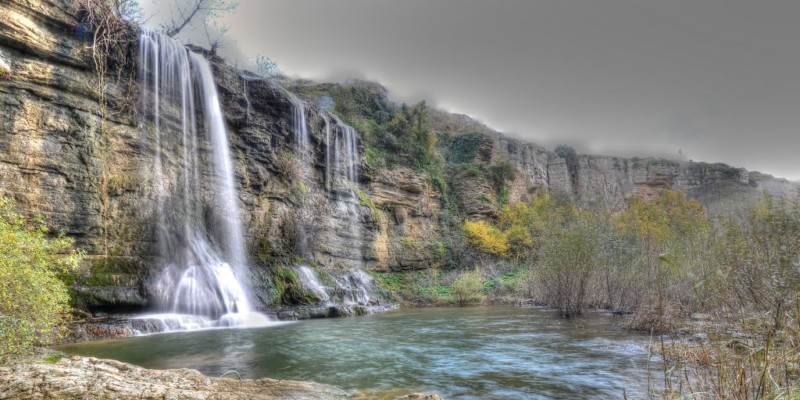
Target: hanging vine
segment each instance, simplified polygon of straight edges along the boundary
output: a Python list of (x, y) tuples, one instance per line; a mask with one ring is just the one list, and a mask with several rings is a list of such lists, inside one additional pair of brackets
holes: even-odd
[(138, 30), (136, 21), (137, 10), (134, 2), (127, 0), (73, 0), (72, 10), (78, 18), (80, 25), (75, 28), (80, 38), (88, 42), (87, 48), (91, 55), (96, 76), (100, 123), (100, 143), (95, 149), (102, 164), (102, 173), (100, 177), (99, 193), (101, 208), (104, 256), (109, 257), (109, 223), (110, 197), (108, 191), (110, 177), (108, 165), (108, 144), (103, 142), (109, 139), (109, 119), (117, 119), (122, 115), (134, 115), (137, 96), (135, 58), (135, 46)]

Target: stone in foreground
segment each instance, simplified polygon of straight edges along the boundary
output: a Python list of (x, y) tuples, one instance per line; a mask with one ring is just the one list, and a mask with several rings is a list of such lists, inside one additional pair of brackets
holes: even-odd
[(265, 379), (252, 380), (208, 377), (195, 370), (189, 369), (163, 370), (151, 370), (116, 361), (74, 356), (62, 359), (54, 364), (28, 363), (0, 368), (0, 399), (70, 399), (74, 398), (111, 399), (212, 399), (220, 400), (247, 399), (291, 399), (295, 400), (314, 399), (347, 399), (347, 393), (332, 386), (308, 382)]

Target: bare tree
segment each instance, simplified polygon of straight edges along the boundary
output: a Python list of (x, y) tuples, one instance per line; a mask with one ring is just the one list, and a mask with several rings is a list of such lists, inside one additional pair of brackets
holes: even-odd
[(143, 22), (143, 11), (137, 0), (108, 0), (108, 2), (115, 14), (119, 17), (133, 24), (138, 25)]
[[(207, 27), (209, 23), (215, 22), (222, 14), (234, 10), (239, 4), (230, 0), (181, 0), (173, 2), (170, 8), (171, 16), (170, 21), (162, 25), (162, 28), (168, 36), (173, 37), (177, 35), (187, 27), (198, 21), (202, 21)], [(219, 37), (214, 41), (219, 44)]]
[(222, 39), (228, 30), (228, 26), (219, 24), (215, 21), (204, 21), (204, 32), (208, 42), (210, 54), (212, 55), (216, 55), (219, 48), (222, 47)]

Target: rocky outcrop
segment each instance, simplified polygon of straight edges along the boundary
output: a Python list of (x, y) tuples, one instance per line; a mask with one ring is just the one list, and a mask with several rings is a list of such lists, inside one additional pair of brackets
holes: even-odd
[(394, 270), (421, 269), (430, 267), (434, 263), (433, 242), (438, 235), (439, 217), (441, 210), (440, 194), (433, 188), (427, 176), (405, 168), (378, 171), (368, 190), (375, 208), (369, 211), (378, 215), (374, 241), (368, 253), (370, 259), (375, 260), (374, 269), (383, 271)]
[(571, 168), (566, 159), (535, 145), (503, 137), (498, 134), (490, 137), (494, 147), (490, 159), (483, 162), (489, 165), (505, 161), (511, 162), (518, 171), (516, 182), (512, 184), (512, 194), (511, 201), (522, 200), (528, 195), (542, 189), (571, 196), (587, 205), (601, 205), (613, 210), (620, 210), (634, 197), (650, 199), (666, 188), (677, 189), (703, 201), (704, 205), (712, 209), (730, 200), (741, 200), (755, 197), (766, 191), (780, 197), (786, 197), (799, 188), (799, 184), (770, 176), (718, 163), (684, 162), (652, 158), (630, 158), (590, 155), (578, 155), (575, 163)]
[(258, 380), (208, 377), (195, 370), (187, 369), (165, 370), (151, 370), (116, 361), (74, 356), (62, 359), (52, 364), (44, 363), (25, 363), (0, 368), (0, 399), (64, 399), (68, 398), (119, 399), (215, 399), (223, 400), (248, 399), (348, 399), (347, 393), (332, 386), (308, 382), (262, 379)]

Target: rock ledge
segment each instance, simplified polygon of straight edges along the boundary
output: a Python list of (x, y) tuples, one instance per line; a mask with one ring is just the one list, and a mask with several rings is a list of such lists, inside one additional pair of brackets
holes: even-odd
[(64, 358), (53, 364), (41, 363), (24, 363), (0, 368), (0, 399), (167, 399), (216, 399), (220, 400), (243, 399), (346, 399), (349, 395), (342, 390), (328, 385), (309, 382), (264, 379), (252, 380), (208, 377), (195, 370), (189, 369), (163, 370), (151, 370), (112, 360), (74, 356)]

